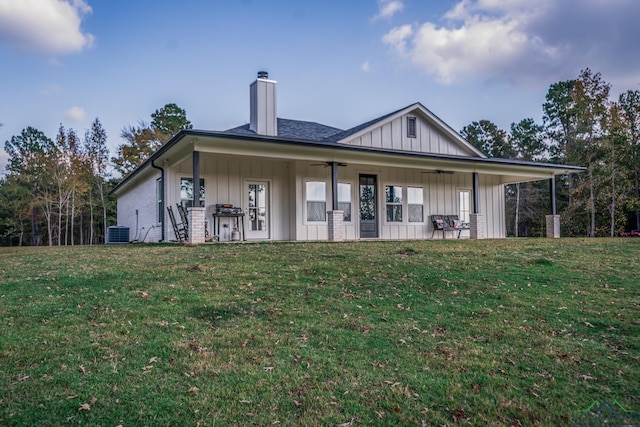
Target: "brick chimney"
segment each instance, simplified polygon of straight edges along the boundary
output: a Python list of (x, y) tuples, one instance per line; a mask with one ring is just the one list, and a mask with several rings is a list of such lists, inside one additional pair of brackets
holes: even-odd
[(268, 136), (277, 136), (277, 81), (269, 80), (267, 71), (258, 71), (257, 78), (250, 86), (250, 129), (259, 135)]

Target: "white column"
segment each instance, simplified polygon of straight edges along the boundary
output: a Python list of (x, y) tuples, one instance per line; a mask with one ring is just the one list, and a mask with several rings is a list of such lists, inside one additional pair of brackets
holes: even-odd
[(483, 215), (478, 213), (470, 213), (470, 239), (486, 239), (485, 224), (485, 220)]
[(328, 241), (344, 241), (344, 228), (343, 223), (344, 211), (340, 210), (327, 211), (328, 217)]
[(546, 223), (546, 238), (560, 238), (560, 215), (545, 215)]
[(187, 207), (189, 219), (188, 242), (190, 244), (199, 244), (205, 242), (205, 207), (192, 207), (188, 208)]

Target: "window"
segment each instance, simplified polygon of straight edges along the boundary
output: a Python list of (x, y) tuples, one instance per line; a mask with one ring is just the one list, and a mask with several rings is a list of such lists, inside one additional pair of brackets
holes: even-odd
[(338, 209), (343, 211), (343, 222), (351, 222), (351, 183), (338, 183)]
[(470, 190), (459, 190), (458, 193), (459, 212), (459, 216), (460, 220), (464, 223), (470, 223)]
[(403, 201), (402, 196), (402, 186), (385, 186), (386, 200), (386, 220), (389, 222), (402, 222), (402, 205)]
[(409, 222), (423, 222), (423, 187), (408, 187), (407, 197)]
[[(193, 207), (193, 201), (194, 191), (193, 178), (181, 178), (181, 183), (180, 187), (181, 191), (180, 195), (181, 201), (185, 207)], [(200, 188), (199, 195), (200, 205), (204, 207), (205, 193), (205, 188), (204, 179), (200, 177)]]
[(161, 177), (156, 180), (156, 187), (157, 209), (157, 222), (162, 222), (164, 215), (163, 191), (163, 182)]
[(306, 197), (307, 217), (307, 221), (314, 222), (326, 221), (326, 183), (317, 181), (308, 181), (306, 184)]
[(407, 119), (407, 137), (410, 138), (416, 138), (416, 125), (417, 121), (416, 117), (408, 116)]

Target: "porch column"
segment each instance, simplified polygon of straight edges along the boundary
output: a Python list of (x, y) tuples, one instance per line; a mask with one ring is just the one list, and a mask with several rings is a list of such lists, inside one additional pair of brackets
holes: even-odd
[(553, 177), (549, 180), (550, 202), (550, 215), (545, 215), (546, 227), (546, 236), (549, 238), (560, 238), (560, 217), (557, 213), (556, 196), (556, 192), (555, 177)]
[(338, 209), (338, 163), (334, 161), (331, 163), (332, 185), (332, 210), (334, 211)]
[(187, 208), (189, 218), (188, 241), (189, 244), (200, 244), (205, 242), (205, 207), (194, 207), (196, 206)]
[(477, 172), (473, 172), (472, 176), (473, 186), (472, 196), (473, 198), (473, 210), (470, 214), (470, 239), (482, 239), (486, 238), (485, 229), (485, 222), (484, 217), (479, 211), (479, 177)]
[(200, 188), (199, 184), (200, 178), (200, 170), (199, 151), (193, 151), (193, 181), (194, 185), (193, 194), (193, 207), (200, 207), (200, 196), (199, 198)]
[(331, 183), (332, 193), (332, 210), (327, 212), (328, 218), (328, 241), (344, 241), (344, 233), (343, 220), (344, 214), (342, 210), (338, 210), (338, 162), (334, 161), (331, 164), (331, 173), (332, 179)]
[(344, 212), (340, 210), (333, 210), (328, 212), (328, 241), (344, 241), (344, 229), (343, 222)]
[(189, 224), (188, 227), (188, 244), (199, 244), (205, 242), (205, 207), (200, 206), (200, 168), (199, 151), (193, 150), (193, 206), (188, 209)]

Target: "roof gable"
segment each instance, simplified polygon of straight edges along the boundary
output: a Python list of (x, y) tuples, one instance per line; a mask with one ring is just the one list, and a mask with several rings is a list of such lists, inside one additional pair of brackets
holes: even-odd
[[(420, 103), (416, 103), (332, 136), (331, 139), (341, 144), (388, 149), (393, 150), (486, 158), (486, 156)], [(415, 125), (416, 135), (408, 136), (406, 130), (408, 117), (415, 118)]]

